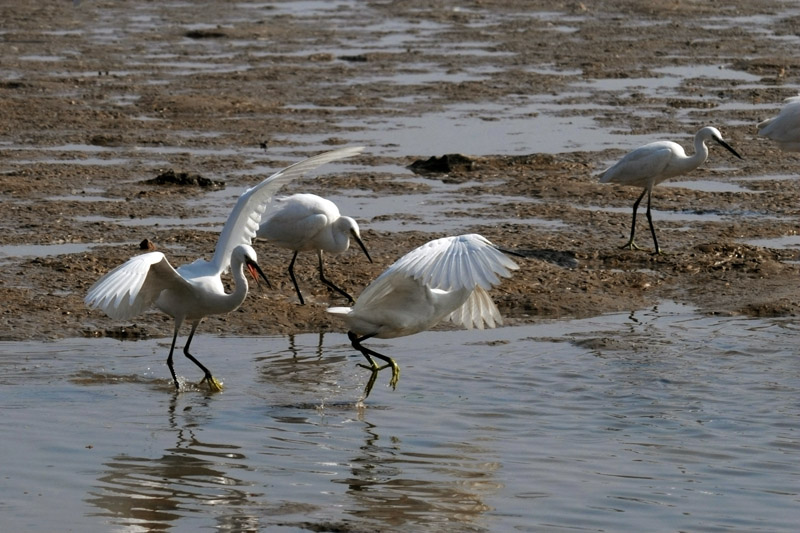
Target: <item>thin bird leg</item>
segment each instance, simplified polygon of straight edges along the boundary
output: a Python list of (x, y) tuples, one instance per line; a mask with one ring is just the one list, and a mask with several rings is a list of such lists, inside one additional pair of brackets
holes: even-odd
[(648, 192), (648, 202), (647, 206), (646, 215), (649, 224), (655, 247), (655, 255), (662, 254), (657, 240), (656, 234), (653, 223), (651, 213), (651, 192)]
[(181, 321), (176, 321), (174, 329), (174, 333), (172, 342), (171, 347), (167, 361), (167, 364), (173, 378), (174, 383), (177, 390), (180, 390), (180, 385), (173, 366), (173, 354), (175, 347), (177, 338), (181, 323)]
[(323, 264), (324, 266), (323, 256), (321, 251), (318, 252), (319, 261), (319, 265), (320, 281), (327, 285), (331, 289), (339, 293), (348, 299), (350, 303), (354, 302), (353, 298), (345, 291), (334, 284), (329, 280), (325, 278), (323, 271)]
[[(362, 396), (361, 400), (362, 402), (367, 399), (376, 381), (379, 374), (377, 370), (373, 370), (371, 373), (366, 385), (365, 385), (363, 398)], [(364, 366), (363, 364), (359, 366)]]
[(218, 392), (222, 391), (222, 384), (217, 379), (213, 377), (209, 370), (192, 355), (189, 352), (189, 347), (196, 329), (201, 321), (197, 321), (193, 322), (189, 336), (183, 350), (184, 355), (197, 365), (204, 373), (205, 375), (202, 381), (207, 382), (210, 392)]
[[(361, 352), (370, 364), (370, 366), (359, 364), (362, 367), (372, 371), (373, 375), (368, 383), (367, 388), (365, 388), (365, 398), (369, 395), (375, 380), (374, 378), (380, 370), (391, 367), (392, 369), (392, 377), (389, 383), (394, 390), (399, 379), (400, 371), (399, 367), (393, 359), (368, 348), (363, 346), (361, 342), (374, 336), (374, 334), (363, 336), (359, 338), (354, 332), (348, 332), (348, 337), (353, 347)], [(383, 366), (378, 366), (372, 358), (373, 356), (386, 362), (387, 364)]]
[(299, 252), (295, 251), (292, 259), (289, 265), (288, 271), (291, 279), (293, 283), (301, 305), (304, 305), (304, 300), (299, 288), (294, 272), (294, 266), (298, 253)]
[[(633, 210), (631, 230), (630, 238), (628, 242), (620, 248), (636, 249), (636, 250), (640, 249), (638, 245), (634, 242), (636, 218), (639, 205), (644, 196), (648, 191), (648, 189), (644, 189), (633, 205)], [(649, 208), (649, 195), (648, 197), (648, 210)]]

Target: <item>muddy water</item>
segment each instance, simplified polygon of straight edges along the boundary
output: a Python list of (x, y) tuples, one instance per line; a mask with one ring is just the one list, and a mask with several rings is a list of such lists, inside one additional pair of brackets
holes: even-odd
[[(798, 483), (800, 459), (796, 430), (800, 376), (795, 357), (798, 328), (793, 321), (700, 316), (688, 307), (666, 302), (648, 311), (479, 332), (432, 331), (397, 342), (375, 342), (373, 347), (396, 356), (403, 370), (397, 391), (389, 390), (383, 375), (365, 406), (356, 406), (367, 376), (342, 334), (254, 338), (197, 337), (194, 351), (226, 383), (224, 393), (209, 395), (191, 385), (182, 394), (173, 393), (164, 362), (166, 340), (123, 342), (107, 339), (4, 343), (3, 351), (17, 356), (2, 361), (3, 484), (0, 493), (4, 530), (195, 530), (203, 528), (366, 531), (653, 530), (730, 531), (792, 531), (800, 518)], [(182, 356), (177, 361), (178, 373), (192, 381), (200, 376)]]

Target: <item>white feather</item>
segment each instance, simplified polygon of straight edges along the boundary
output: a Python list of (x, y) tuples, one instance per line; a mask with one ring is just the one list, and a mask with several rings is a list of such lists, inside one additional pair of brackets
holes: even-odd
[(482, 236), (472, 234), (434, 240), (421, 246), (399, 259), (365, 289), (352, 308), (329, 308), (329, 312), (343, 316), (350, 330), (362, 335), (373, 335), (380, 338), (398, 337), (423, 331), (446, 319), (469, 328), (493, 327), (503, 322), (487, 291), (500, 282), (501, 277), (510, 277), (512, 270), (518, 269), (517, 265)]

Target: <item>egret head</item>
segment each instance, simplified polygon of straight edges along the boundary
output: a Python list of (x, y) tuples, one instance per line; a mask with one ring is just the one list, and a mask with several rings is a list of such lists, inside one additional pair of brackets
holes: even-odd
[(703, 140), (713, 140), (722, 146), (738, 158), (743, 159), (741, 155), (737, 152), (728, 144), (724, 141), (721, 134), (719, 130), (713, 127), (707, 126), (698, 131), (697, 136)]
[(351, 238), (358, 244), (370, 262), (373, 262), (360, 236), (360, 231), (357, 223), (352, 217), (341, 217), (337, 222), (348, 235), (348, 239)]
[(235, 248), (232, 253), (232, 263), (241, 262), (246, 268), (257, 284), (259, 283), (259, 277), (266, 281), (267, 287), (272, 288), (268, 279), (258, 264), (255, 250), (249, 245), (242, 244)]

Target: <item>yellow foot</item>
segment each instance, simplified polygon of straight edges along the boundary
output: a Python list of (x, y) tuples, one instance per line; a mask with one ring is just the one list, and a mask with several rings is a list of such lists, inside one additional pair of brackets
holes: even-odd
[(364, 391), (364, 396), (362, 400), (368, 397), (373, 387), (379, 372), (380, 371), (387, 368), (392, 368), (392, 376), (389, 382), (389, 384), (394, 391), (399, 380), (400, 372), (399, 366), (391, 359), (390, 362), (383, 366), (379, 366), (372, 361), (370, 366), (362, 364), (357, 364), (357, 366), (370, 370), (371, 374)]
[(400, 376), (400, 370), (398, 365), (392, 360), (389, 366), (391, 366), (392, 370), (392, 376), (389, 383), (393, 390), (395, 390)]
[(222, 383), (212, 376), (206, 376), (201, 382), (201, 384), (205, 382), (208, 386), (210, 392), (220, 392), (224, 389)]
[[(364, 401), (369, 395), (375, 383), (378, 373), (377, 369), (373, 369), (369, 379), (365, 387), (364, 391), (364, 395), (359, 403)], [(365, 366), (364, 364), (359, 366)]]

